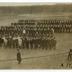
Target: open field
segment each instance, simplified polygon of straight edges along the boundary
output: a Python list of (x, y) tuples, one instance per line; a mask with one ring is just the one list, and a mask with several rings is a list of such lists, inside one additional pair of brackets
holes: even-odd
[(67, 57), (69, 49), (72, 48), (72, 34), (70, 33), (62, 33), (58, 34), (54, 34), (56, 35), (57, 42), (57, 46), (56, 50), (45, 50), (39, 49), (41, 50), (37, 49), (38, 50), (32, 49), (33, 50), (29, 49), (30, 50), (24, 49), (25, 50), (21, 49), (22, 58), (22, 62), (19, 66), (19, 64), (17, 64), (16, 57), (17, 52), (16, 49), (5, 49), (1, 48), (0, 51), (0, 69), (53, 69), (51, 68), (56, 69), (62, 68), (61, 67), (61, 63), (64, 63), (64, 67), (63, 68), (67, 68), (66, 65), (67, 61)]

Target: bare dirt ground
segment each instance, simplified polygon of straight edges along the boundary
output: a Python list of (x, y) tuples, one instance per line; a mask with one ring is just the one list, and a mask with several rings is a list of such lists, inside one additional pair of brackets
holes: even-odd
[[(32, 49), (33, 50), (29, 49), (30, 50), (25, 49), (21, 49), (22, 61), (22, 63), (21, 64), (17, 64), (16, 56), (17, 52), (17, 50), (15, 49), (7, 49), (1, 48), (0, 51), (0, 69), (63, 69), (61, 68), (66, 69), (67, 67), (66, 68), (67, 61), (67, 57), (69, 49), (72, 48), (72, 34), (70, 33), (62, 33), (58, 34), (59, 33), (55, 34), (57, 41), (57, 45), (56, 50), (48, 50), (36, 49), (38, 50)], [(64, 67), (61, 67), (61, 63), (65, 64), (64, 65)]]

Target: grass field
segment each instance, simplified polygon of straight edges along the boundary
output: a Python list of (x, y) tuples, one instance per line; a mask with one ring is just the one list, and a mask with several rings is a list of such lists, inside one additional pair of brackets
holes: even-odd
[(32, 49), (33, 50), (29, 49), (30, 50), (25, 49), (21, 49), (22, 61), (22, 63), (21, 64), (17, 64), (16, 56), (17, 52), (17, 50), (15, 49), (5, 49), (1, 48), (0, 51), (0, 69), (59, 69), (63, 68), (60, 66), (62, 62), (63, 64), (64, 62), (64, 67), (62, 67), (66, 69), (67, 67), (66, 66), (67, 62), (66, 58), (67, 59), (68, 52), (71, 47), (72, 49), (72, 34), (70, 33), (60, 33), (58, 34), (59, 33), (55, 34), (57, 41), (57, 43), (56, 50), (48, 50), (36, 49), (38, 50)]

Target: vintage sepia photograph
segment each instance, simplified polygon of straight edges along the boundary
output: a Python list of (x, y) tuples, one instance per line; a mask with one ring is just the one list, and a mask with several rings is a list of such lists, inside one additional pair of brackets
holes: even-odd
[(72, 3), (51, 3), (45, 2), (47, 3), (0, 3), (0, 69), (72, 69)]

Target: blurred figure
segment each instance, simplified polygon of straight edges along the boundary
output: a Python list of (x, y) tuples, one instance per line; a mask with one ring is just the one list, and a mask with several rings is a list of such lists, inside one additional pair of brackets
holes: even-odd
[(61, 66), (62, 67), (65, 65), (62, 63)]
[(70, 68), (72, 64), (72, 50), (71, 48), (68, 55), (68, 58), (67, 61), (68, 59), (67, 66), (68, 67)]
[(17, 51), (17, 59), (19, 65), (21, 62), (21, 56), (20, 49), (17, 49), (18, 53)]

